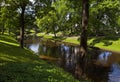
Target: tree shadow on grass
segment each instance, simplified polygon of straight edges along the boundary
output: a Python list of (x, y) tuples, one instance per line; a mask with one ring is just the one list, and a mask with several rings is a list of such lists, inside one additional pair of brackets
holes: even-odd
[(13, 39), (9, 36), (5, 35), (4, 37), (4, 35), (0, 35), (0, 40), (6, 41), (12, 43), (17, 43), (17, 41)]
[(63, 70), (52, 65), (47, 64), (47, 63), (42, 60), (39, 59), (37, 55), (36, 57), (33, 53), (26, 49), (22, 49), (17, 46), (12, 45), (4, 43), (0, 43), (0, 82), (61, 82), (59, 81), (66, 82), (77, 82), (72, 76), (67, 73), (66, 74)]
[(27, 49), (22, 49), (18, 46), (8, 44), (4, 43), (1, 43), (0, 41), (0, 56), (1, 56), (0, 60), (7, 60), (5, 61), (9, 60), (17, 62), (18, 61), (24, 61), (22, 62), (27, 61), (38, 59), (39, 59), (37, 55), (36, 57), (34, 53), (33, 55), (33, 52)]
[(95, 44), (99, 43), (103, 43), (103, 46), (108, 46), (113, 44), (113, 41), (115, 41), (119, 40), (120, 37), (117, 37), (113, 36), (115, 37), (107, 36), (101, 36), (103, 37), (98, 37), (93, 40), (90, 44), (90, 46), (95, 46)]

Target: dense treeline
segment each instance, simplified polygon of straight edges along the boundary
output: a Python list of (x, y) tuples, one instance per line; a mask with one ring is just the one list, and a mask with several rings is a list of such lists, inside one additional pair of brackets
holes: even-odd
[(120, 9), (120, 1), (118, 0), (113, 0), (115, 1), (109, 0), (89, 0), (91, 1), (86, 0), (80, 0), (82, 1), (76, 0), (0, 0), (0, 34), (4, 34), (4, 32), (8, 32), (9, 34), (20, 35), (20, 44), (23, 49), (23, 42), (25, 34), (30, 32), (31, 28), (33, 31), (33, 28), (36, 32), (53, 33), (56, 38), (58, 34), (70, 36), (73, 35), (82, 35), (83, 23), (82, 25), (83, 18), (83, 16), (85, 20), (87, 15), (83, 15), (84, 10), (83, 7), (84, 1), (86, 1), (88, 5), (89, 6), (85, 8), (88, 8), (89, 12), (87, 12), (89, 16), (89, 21), (87, 25), (87, 35), (92, 36), (104, 36), (109, 34), (110, 35), (116, 35), (120, 34), (120, 15), (119, 17)]

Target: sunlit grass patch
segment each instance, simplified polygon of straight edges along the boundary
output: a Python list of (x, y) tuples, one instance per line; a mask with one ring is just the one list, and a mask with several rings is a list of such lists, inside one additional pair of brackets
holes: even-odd
[(13, 43), (6, 41), (0, 40), (1, 43), (5, 43), (10, 45), (19, 46), (17, 43)]
[(114, 37), (116, 36), (112, 37), (97, 37), (89, 39), (88, 43), (90, 46), (94, 46), (104, 49), (109, 50), (116, 51), (120, 52), (120, 45), (119, 47), (120, 43), (120, 37)]
[(37, 33), (37, 36), (44, 36), (46, 34), (44, 33)]
[(50, 39), (54, 36), (49, 35), (45, 35), (42, 37), (49, 39)]
[(80, 43), (78, 39), (78, 37), (68, 37), (64, 40), (62, 41), (72, 43), (79, 44)]

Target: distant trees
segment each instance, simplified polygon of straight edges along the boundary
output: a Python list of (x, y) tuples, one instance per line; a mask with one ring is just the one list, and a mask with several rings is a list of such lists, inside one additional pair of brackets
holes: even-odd
[[(49, 3), (48, 5), (45, 1), (43, 7), (40, 7), (42, 8), (36, 11), (40, 14), (42, 15), (38, 16), (40, 15), (37, 15), (37, 22), (36, 20), (37, 25), (40, 29), (40, 30), (45, 32), (48, 33), (53, 33), (56, 38), (56, 34), (60, 29), (60, 27), (59, 26), (61, 22), (60, 21), (62, 20), (59, 20), (63, 17), (59, 14), (63, 14), (61, 12), (60, 6), (62, 1), (63, 2), (64, 1), (63, 0), (59, 1), (55, 2), (57, 1), (51, 1), (50, 5)], [(45, 6), (46, 3), (47, 6)], [(63, 19), (62, 21), (64, 21)]]
[[(54, 0), (50, 2), (50, 0), (46, 1), (51, 3), (49, 5), (44, 1), (38, 3), (42, 5), (38, 11), (37, 9), (37, 17), (36, 15), (37, 22), (36, 22), (38, 27), (42, 30), (40, 31), (45, 31), (49, 33), (49, 32), (54, 33), (53, 29), (51, 28), (55, 27), (56, 28), (56, 32), (60, 32), (64, 34), (71, 35), (75, 34), (78, 35), (82, 33), (82, 22), (81, 24), (82, 16), (82, 1), (76, 0)], [(89, 20), (90, 20), (88, 24), (89, 26), (88, 30), (88, 34), (93, 36), (106, 35), (107, 35), (106, 31), (111, 31), (115, 34), (116, 33), (118, 33), (119, 29), (119, 21), (118, 23), (120, 16), (119, 18), (119, 14), (120, 8), (119, 10), (120, 5), (118, 0), (111, 1), (111, 0), (102, 0), (95, 1), (97, 0), (91, 0), (93, 1), (89, 1), (89, 10), (90, 14)], [(50, 22), (53, 21), (53, 18), (55, 22)], [(47, 20), (48, 18), (49, 20), (49, 21)], [(44, 6), (43, 4), (44, 2)]]
[[(66, 35), (67, 33), (67, 35), (72, 34), (76, 34), (79, 32), (76, 30), (80, 30), (79, 28), (80, 24), (81, 24), (79, 20), (80, 20), (81, 14), (80, 16), (80, 11), (78, 10), (82, 7), (77, 8), (79, 7), (75, 5), (77, 4), (72, 3), (70, 0), (63, 1), (65, 0), (54, 0), (56, 1), (52, 1), (51, 4), (51, 5), (44, 5), (41, 7), (39, 8), (42, 8), (38, 10), (37, 8), (37, 22), (36, 20), (37, 25), (41, 30), (42, 31), (49, 33), (52, 32), (50, 33), (54, 33), (55, 36), (57, 32), (60, 32)], [(47, 10), (46, 7), (48, 8)], [(73, 2), (75, 2), (74, 0)], [(48, 7), (46, 6), (50, 6)]]
[[(0, 30), (3, 35), (6, 28), (9, 33), (11, 32), (15, 33), (15, 32), (17, 28), (20, 32), (20, 44), (21, 48), (23, 48), (24, 40), (24, 36), (25, 28), (30, 29), (32, 29), (36, 25), (41, 32), (49, 33), (53, 33), (56, 38), (58, 32), (59, 32), (64, 35), (81, 35), (81, 46), (83, 46), (86, 51), (87, 41), (87, 37), (88, 33), (91, 37), (92, 36), (107, 35), (107, 31), (112, 31), (112, 33), (116, 34), (120, 32), (119, 27), (120, 29), (120, 18), (119, 14), (120, 12), (120, 8), (119, 10), (120, 5), (118, 0), (110, 1), (112, 0), (96, 0), (90, 0), (92, 1), (84, 0), (81, 1), (77, 0), (33, 0), (33, 2), (31, 2), (28, 0), (1, 0), (0, 3)], [(88, 23), (88, 19), (89, 17), (89, 21)], [(89, 28), (88, 26), (89, 24)]]

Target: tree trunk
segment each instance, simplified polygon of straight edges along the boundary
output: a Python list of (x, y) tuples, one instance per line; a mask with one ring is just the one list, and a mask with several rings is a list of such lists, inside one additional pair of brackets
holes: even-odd
[(21, 17), (20, 20), (20, 47), (23, 48), (24, 48), (24, 24), (25, 26), (24, 18), (25, 6), (24, 6), (20, 8), (22, 9), (22, 11), (20, 17)]
[[(78, 66), (77, 64), (76, 69), (77, 71), (81, 71), (81, 72), (77, 72), (77, 76), (78, 75), (82, 76), (80, 77), (84, 76), (85, 68), (86, 62), (87, 64), (87, 59), (85, 58), (87, 53), (87, 29), (88, 25), (89, 11), (89, 0), (82, 0), (82, 30), (80, 44), (80, 53), (77, 58), (77, 60)], [(79, 66), (81, 66), (83, 67), (79, 69)], [(79, 76), (78, 78), (80, 78)], [(82, 68), (82, 71), (81, 70)]]
[[(80, 45), (80, 55), (79, 53), (77, 62), (82, 63), (84, 63), (83, 65), (84, 65), (86, 64), (83, 62), (86, 62), (87, 46), (87, 30), (88, 24), (89, 10), (89, 0), (82, 0), (82, 32), (80, 38), (81, 36)], [(83, 70), (83, 72), (84, 72), (84, 71)]]
[(82, 27), (81, 40), (80, 45), (86, 52), (87, 50), (87, 29), (88, 25), (89, 11), (89, 0), (82, 0)]

